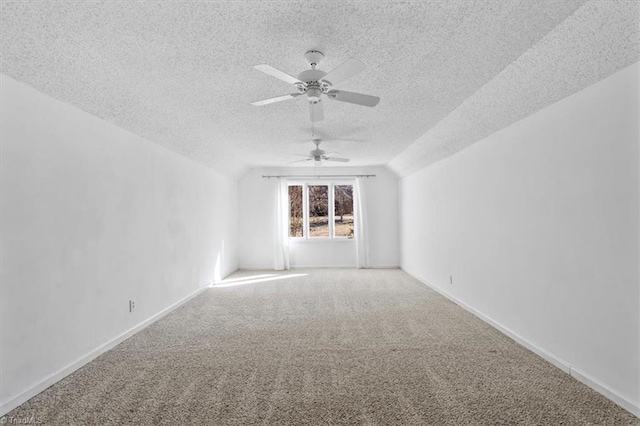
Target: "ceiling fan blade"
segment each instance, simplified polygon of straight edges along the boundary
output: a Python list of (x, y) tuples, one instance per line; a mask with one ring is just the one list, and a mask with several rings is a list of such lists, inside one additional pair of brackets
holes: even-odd
[(323, 160), (330, 161), (347, 162), (351, 161), (350, 160), (346, 158), (332, 157), (323, 157)]
[(325, 138), (321, 138), (323, 142), (364, 142), (364, 139), (347, 138), (339, 137), (323, 137)]
[(312, 161), (314, 159), (312, 158), (305, 158), (307, 159), (296, 160), (289, 162), (286, 164), (291, 164), (295, 163), (302, 162)]
[(330, 98), (338, 101), (351, 103), (365, 106), (372, 107), (376, 106), (380, 100), (380, 98), (375, 96), (366, 95), (357, 93), (345, 91), (332, 90), (327, 93), (327, 96)]
[(258, 101), (252, 102), (251, 101), (251, 105), (257, 106), (261, 106), (274, 103), (279, 102), (297, 97), (298, 96), (302, 95), (302, 93), (292, 93), (294, 94), (289, 94), (276, 97)]
[(281, 80), (288, 83), (292, 84), (303, 83), (297, 78), (266, 64), (255, 65), (254, 68), (264, 73)]
[(309, 104), (310, 116), (312, 122), (315, 122), (320, 121), (324, 119), (323, 107), (321, 102), (319, 100), (318, 102)]
[(333, 86), (337, 85), (363, 71), (366, 67), (363, 63), (356, 59), (352, 58), (346, 61), (331, 71), (322, 78), (323, 81), (327, 81), (329, 83)]

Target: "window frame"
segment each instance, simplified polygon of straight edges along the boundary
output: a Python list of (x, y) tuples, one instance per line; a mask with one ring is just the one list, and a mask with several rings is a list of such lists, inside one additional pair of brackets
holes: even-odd
[[(312, 181), (292, 180), (287, 182), (287, 188), (291, 186), (302, 186), (303, 190), (302, 200), (303, 204), (303, 236), (299, 237), (290, 236), (291, 217), (290, 212), (290, 208), (287, 209), (288, 213), (288, 237), (290, 241), (301, 242), (331, 242), (356, 241), (355, 224), (356, 220), (355, 213), (355, 204), (353, 208), (354, 237), (338, 236), (335, 235), (335, 186), (341, 186), (348, 185), (352, 187), (352, 192), (355, 196), (355, 182), (352, 180), (316, 180)], [(328, 186), (328, 218), (329, 236), (320, 236), (310, 237), (309, 196), (309, 186)], [(288, 204), (290, 207), (290, 201), (287, 197)], [(289, 193), (287, 189), (287, 196)]]

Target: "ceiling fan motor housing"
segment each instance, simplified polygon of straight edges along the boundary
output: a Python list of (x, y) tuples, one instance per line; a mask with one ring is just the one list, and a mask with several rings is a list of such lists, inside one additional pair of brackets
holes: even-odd
[(326, 72), (316, 69), (304, 70), (299, 74), (298, 79), (306, 84), (304, 86), (297, 86), (300, 91), (307, 94), (310, 102), (317, 103), (320, 99), (322, 93), (326, 93), (325, 87), (320, 80), (326, 75)]

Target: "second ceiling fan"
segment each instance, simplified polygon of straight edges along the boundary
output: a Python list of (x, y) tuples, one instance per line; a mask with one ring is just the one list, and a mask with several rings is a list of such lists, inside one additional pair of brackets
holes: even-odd
[(250, 103), (255, 106), (260, 106), (283, 101), (305, 95), (308, 99), (311, 121), (316, 122), (324, 119), (322, 100), (323, 95), (331, 99), (371, 107), (376, 106), (380, 100), (379, 97), (334, 89), (335, 86), (354, 76), (366, 68), (363, 63), (353, 58), (349, 59), (328, 73), (315, 68), (325, 55), (318, 51), (313, 50), (306, 52), (305, 57), (312, 69), (301, 72), (297, 78), (266, 64), (256, 65), (256, 69), (295, 86), (297, 92)]
[(328, 161), (347, 162), (351, 161), (347, 158), (333, 157), (326, 156), (326, 151), (322, 150), (319, 146), (322, 141), (321, 139), (313, 139), (312, 141), (316, 147), (314, 150), (310, 151), (308, 155), (301, 155), (308, 158), (301, 160), (294, 161), (293, 163), (310, 161), (314, 161), (314, 165), (320, 165), (322, 161)]

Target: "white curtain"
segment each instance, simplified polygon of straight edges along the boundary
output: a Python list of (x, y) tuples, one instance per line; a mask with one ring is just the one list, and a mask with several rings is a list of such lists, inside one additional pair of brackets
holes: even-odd
[(275, 187), (276, 211), (274, 265), (274, 270), (289, 270), (289, 249), (288, 226), (288, 188), (286, 179), (279, 178)]
[(365, 198), (361, 178), (356, 178), (354, 194), (355, 234), (356, 242), (357, 266), (359, 268), (369, 268), (369, 254), (368, 237), (366, 215), (366, 211), (363, 207), (365, 206)]

